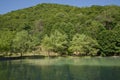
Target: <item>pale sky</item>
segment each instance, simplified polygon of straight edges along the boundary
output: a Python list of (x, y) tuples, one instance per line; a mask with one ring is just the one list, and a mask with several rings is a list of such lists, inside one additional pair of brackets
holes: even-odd
[(99, 5), (119, 5), (120, 7), (120, 0), (0, 0), (0, 14), (4, 14), (11, 11), (20, 9), (29, 7), (34, 6), (38, 4), (45, 3), (50, 3), (65, 4), (75, 6), (84, 7), (84, 6)]

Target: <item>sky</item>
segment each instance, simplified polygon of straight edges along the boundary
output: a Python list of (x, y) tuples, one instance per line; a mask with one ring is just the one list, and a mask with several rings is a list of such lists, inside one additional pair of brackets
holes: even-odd
[(119, 5), (120, 7), (120, 0), (0, 0), (0, 14), (4, 14), (8, 12), (20, 9), (26, 8), (37, 5), (37, 4), (46, 3), (50, 3), (65, 4), (74, 6), (83, 7), (94, 5)]

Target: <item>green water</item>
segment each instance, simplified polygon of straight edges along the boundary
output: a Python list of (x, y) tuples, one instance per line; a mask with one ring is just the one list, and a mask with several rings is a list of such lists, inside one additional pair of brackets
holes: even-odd
[(120, 60), (119, 56), (118, 58), (110, 57), (112, 58), (85, 58), (69, 57), (67, 58), (61, 57), (57, 58), (52, 58), (36, 59), (32, 59), (14, 60), (4, 61), (0, 61), (0, 80), (120, 80)]

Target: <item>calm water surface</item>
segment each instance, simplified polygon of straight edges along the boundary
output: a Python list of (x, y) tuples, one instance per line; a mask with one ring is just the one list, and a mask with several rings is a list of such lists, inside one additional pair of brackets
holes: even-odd
[(86, 58), (70, 57), (66, 58), (64, 57), (61, 57), (57, 58), (52, 58), (36, 59), (32, 59), (14, 60), (4, 61), (0, 61), (0, 80), (120, 80), (120, 60), (119, 56), (118, 58), (110, 57), (112, 58)]

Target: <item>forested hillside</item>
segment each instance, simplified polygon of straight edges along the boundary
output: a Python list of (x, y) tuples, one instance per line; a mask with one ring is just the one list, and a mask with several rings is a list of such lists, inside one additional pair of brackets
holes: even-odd
[(54, 52), (62, 55), (64, 54), (71, 55), (76, 54), (74, 55), (89, 56), (97, 56), (95, 55), (107, 56), (120, 55), (120, 6), (112, 5), (106, 6), (102, 6), (94, 5), (90, 7), (83, 7), (79, 8), (79, 7), (64, 5), (56, 4), (52, 4), (42, 3), (44, 4), (39, 4), (35, 6), (28, 8), (23, 9), (10, 12), (6, 14), (0, 15), (0, 54), (2, 54), (6, 55), (10, 52), (10, 55), (18, 53), (25, 54), (23, 53), (35, 51), (39, 49), (40, 51), (44, 50), (50, 53), (50, 52)]

